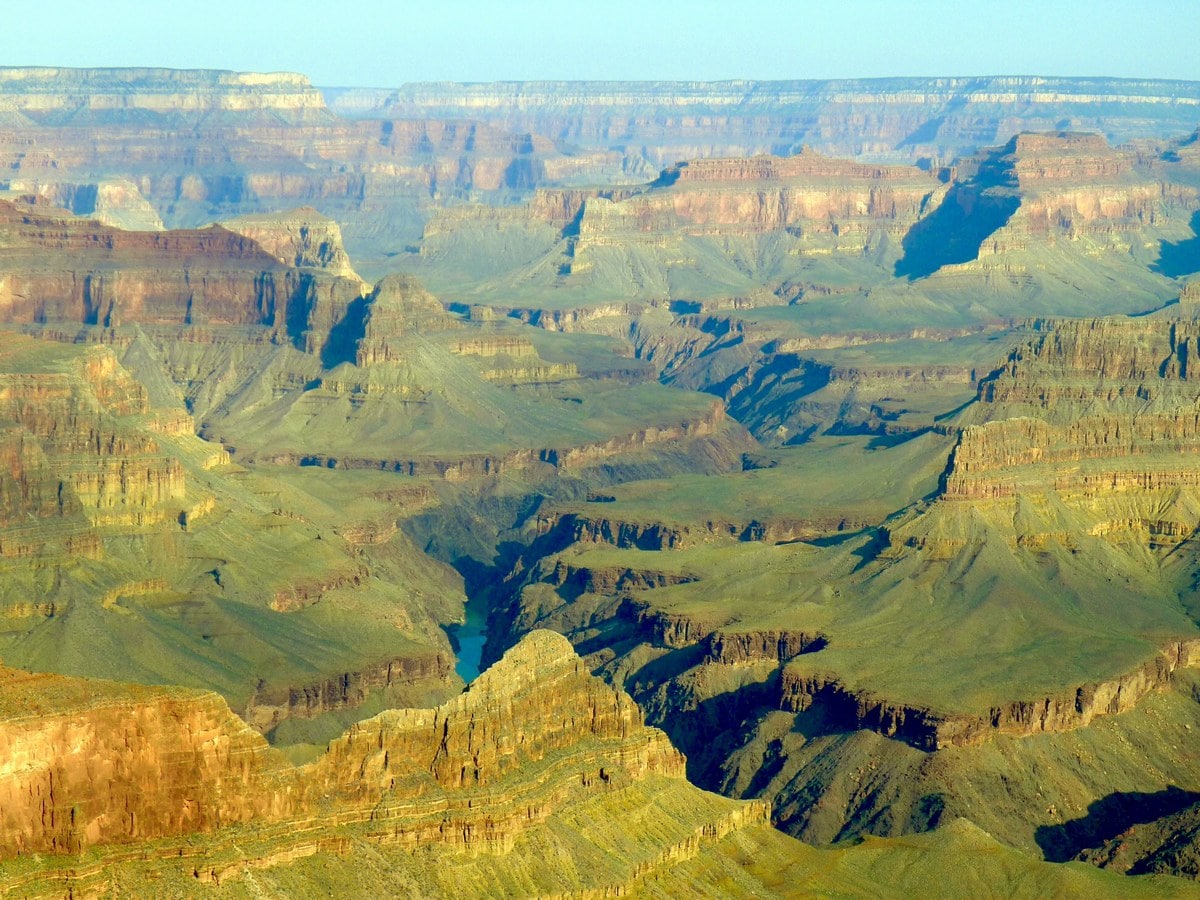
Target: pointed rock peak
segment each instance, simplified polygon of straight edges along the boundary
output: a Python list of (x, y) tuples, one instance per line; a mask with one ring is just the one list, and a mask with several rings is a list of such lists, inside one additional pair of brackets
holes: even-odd
[(419, 309), (442, 312), (443, 307), (440, 301), (424, 287), (420, 281), (413, 276), (405, 274), (389, 274), (377, 283), (370, 296), (371, 305), (377, 306)]
[(499, 665), (519, 666), (531, 664), (550, 664), (569, 662), (573, 664), (579, 660), (572, 644), (566, 637), (554, 631), (539, 629), (528, 633), (513, 647), (505, 653)]
[(546, 682), (558, 674), (567, 674), (579, 671), (590, 677), (582, 668), (582, 663), (569, 640), (560, 634), (547, 630), (536, 630), (526, 635), (496, 663), (472, 682), (465, 695), (512, 693), (529, 686)]

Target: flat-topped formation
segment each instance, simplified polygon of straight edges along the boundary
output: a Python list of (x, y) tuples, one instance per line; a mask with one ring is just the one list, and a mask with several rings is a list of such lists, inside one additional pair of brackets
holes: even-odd
[(517, 129), (556, 135), (586, 147), (619, 145), (658, 168), (689, 157), (791, 152), (806, 144), (830, 154), (914, 161), (924, 156), (945, 159), (1009, 139), (1016, 131), (1055, 128), (1066, 119), (1076, 128), (1101, 131), (1119, 141), (1193, 131), (1200, 94), (1197, 82), (1105, 78), (1000, 77), (896, 78), (789, 81), (574, 82), (414, 83), (393, 89), (323, 88), (332, 110), (349, 117), (472, 117)]
[(267, 111), (278, 113), (325, 112), (325, 101), (306, 76), (295, 73), (247, 73), (198, 69), (98, 68), (0, 67), (0, 112), (16, 111), (38, 120), (86, 111), (102, 119), (106, 114), (114, 118), (135, 111), (171, 116), (187, 115), (194, 117), (216, 111), (240, 112)]

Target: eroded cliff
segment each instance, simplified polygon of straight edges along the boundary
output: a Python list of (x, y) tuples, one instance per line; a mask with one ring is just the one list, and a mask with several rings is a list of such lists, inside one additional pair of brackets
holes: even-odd
[[(313, 856), (374, 847), (405, 874), (445, 890), (435, 862), (452, 870), (479, 856), (492, 866), (492, 887), (543, 892), (554, 884), (600, 892), (668, 873), (671, 862), (698, 857), (726, 873), (739, 867), (721, 841), (734, 832), (773, 848), (778, 866), (785, 864), (787, 845), (765, 834), (766, 805), (723, 800), (696, 790), (682, 778), (683, 759), (660, 731), (645, 727), (633, 701), (589, 674), (564, 638), (541, 631), (524, 640), (458, 698), (439, 708), (392, 711), (353, 727), (312, 765), (294, 769), (272, 754), (258, 736), (234, 719), (216, 697), (5, 672), (6, 715), (0, 723), (0, 739), (10, 751), (0, 784), (5, 797), (0, 869), (6, 884), (31, 896), (110, 889), (129, 876), (192, 884), (191, 890), (239, 884), (252, 871), (286, 870)], [(591, 843), (609, 853), (606, 862), (593, 871), (533, 867), (546, 840), (572, 853)], [(619, 843), (581, 827), (575, 816), (594, 817), (607, 808), (655, 825)], [(490, 892), (485, 883), (459, 883), (471, 894)], [(38, 704), (40, 717), (31, 717), (19, 697)]]

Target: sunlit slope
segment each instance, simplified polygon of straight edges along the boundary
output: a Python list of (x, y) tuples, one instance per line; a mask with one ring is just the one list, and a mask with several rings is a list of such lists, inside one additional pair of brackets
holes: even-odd
[(411, 279), (391, 277), (365, 299), (358, 324), (343, 338), (353, 350), (349, 360), (324, 368), (315, 358), (286, 347), (248, 345), (230, 338), (209, 342), (173, 342), (159, 334), (157, 366), (184, 387), (203, 433), (235, 447), (238, 459), (347, 468), (380, 468), (405, 473), (462, 477), (549, 466), (576, 467), (619, 453), (703, 437), (746, 445), (744, 431), (726, 420), (719, 402), (705, 395), (666, 388), (650, 380), (647, 368), (623, 355), (620, 343), (585, 335), (549, 335), (511, 320), (450, 312)]
[(701, 303), (737, 307), (795, 304), (788, 317), (810, 334), (867, 330), (895, 332), (921, 328), (961, 328), (1017, 316), (1134, 313), (1156, 309), (1179, 295), (1178, 278), (1200, 267), (1190, 241), (1194, 241), (1200, 179), (1194, 139), (1113, 148), (1096, 134), (1025, 134), (937, 173), (903, 166), (869, 166), (802, 153), (795, 156), (693, 161), (673, 167), (642, 188), (543, 191), (521, 209), (449, 210), (429, 222), (422, 244), (406, 263), (434, 287), (501, 308), (558, 311), (583, 308), (636, 315), (652, 305)]
[(417, 699), (453, 689), (452, 656), (438, 624), (460, 616), (462, 593), (457, 576), (418, 552), (394, 527), (371, 545), (340, 527), (355, 506), (385, 512), (386, 503), (351, 494), (342, 510), (322, 509), (267, 478), (234, 465), (225, 449), (193, 436), (191, 419), (181, 407), (155, 405), (110, 349), (47, 343), (9, 333), (3, 337), (3, 438), (7, 453), (3, 554), (4, 660), (10, 665), (89, 676), (216, 688), (263, 730), (290, 716), (312, 717), (332, 708), (357, 705), (370, 692), (390, 687)]
[[(965, 816), (1005, 842), (1065, 859), (1128, 828), (1137, 796), (1200, 790), (1200, 776), (1188, 749), (1198, 712), (1191, 683), (1200, 658), (1195, 606), (1197, 499), (1192, 320), (1154, 318), (1040, 322), (978, 386), (975, 400), (939, 416), (935, 431), (905, 433), (902, 414), (893, 440), (821, 436), (755, 457), (775, 466), (727, 476), (632, 483), (545, 517), (545, 534), (518, 567), (495, 613), (491, 652), (530, 627), (552, 627), (568, 635), (602, 673), (628, 690), (689, 754), (692, 777), (713, 790), (774, 799), (777, 819), (790, 831), (821, 842), (861, 833), (897, 834), (928, 829), (951, 814)], [(915, 476), (924, 464), (927, 481), (895, 479), (888, 461)], [(706, 495), (713, 498), (714, 516), (689, 522)]]
[[(674, 896), (792, 896), (815, 893), (843, 896), (955, 896), (986, 889), (1013, 897), (1051, 893), (1152, 896), (1187, 891), (1188, 883), (1163, 877), (1130, 879), (1080, 864), (1057, 866), (1005, 845), (964, 819), (950, 819), (930, 835), (872, 839), (827, 849), (812, 848), (769, 827), (767, 804), (734, 800), (697, 789), (683, 777), (683, 758), (657, 729), (646, 727), (633, 700), (593, 677), (561, 636), (539, 632), (527, 636), (466, 692), (434, 709), (393, 710), (361, 722), (337, 739), (309, 766), (290, 766), (210, 693), (0, 671), (8, 704), (0, 709), (0, 738), (13, 758), (39, 764), (11, 767), (0, 779), (0, 789), (14, 815), (0, 822), (0, 883), (27, 896), (58, 896), (65, 890), (128, 896), (292, 896), (327, 891), (343, 896), (378, 896), (380, 892), (449, 896), (541, 895), (586, 891)], [(79, 767), (80, 753), (104, 766)]]

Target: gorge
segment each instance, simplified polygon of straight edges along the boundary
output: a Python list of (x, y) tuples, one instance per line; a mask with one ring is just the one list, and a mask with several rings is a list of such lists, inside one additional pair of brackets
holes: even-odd
[(1197, 345), (1200, 83), (1068, 78), (894, 79), (833, 82), (418, 84), (385, 90), (314, 87), (305, 76), (188, 70), (0, 68), (0, 886), (20, 896), (394, 894), (440, 895), (1194, 895), (1197, 891), (1200, 701), (1200, 430)]

